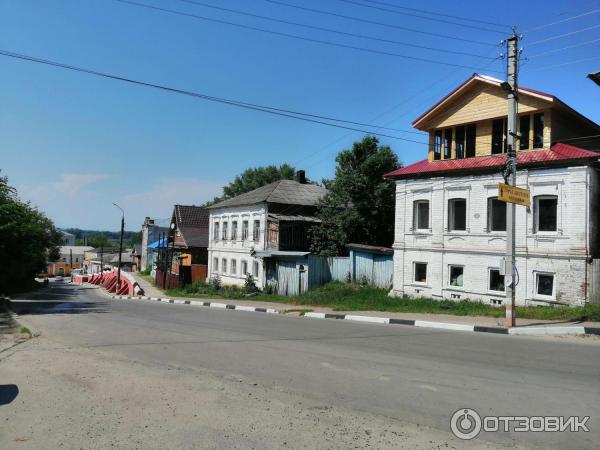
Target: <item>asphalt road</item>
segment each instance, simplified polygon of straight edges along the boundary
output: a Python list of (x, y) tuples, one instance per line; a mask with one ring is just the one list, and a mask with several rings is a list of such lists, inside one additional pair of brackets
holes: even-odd
[[(260, 387), (262, 399), (278, 398), (282, 405), (288, 402), (316, 405), (341, 411), (346, 415), (345, 434), (352, 432), (352, 424), (363, 416), (378, 421), (376, 432), (384, 433), (386, 426), (411, 428), (422, 449), (447, 445), (459, 448), (468, 443), (453, 438), (449, 429), (450, 416), (459, 408), (472, 408), (483, 416), (591, 416), (587, 424), (591, 432), (549, 433), (484, 432), (467, 444), (487, 447), (596, 448), (600, 438), (600, 341), (591, 339), (528, 338), (302, 318), (151, 302), (111, 300), (95, 289), (55, 284), (52, 288), (27, 298), (33, 301), (19, 304), (25, 321), (41, 332), (40, 337), (20, 346), (18, 353), (0, 362), (0, 380), (14, 373), (5, 370), (13, 358), (17, 364), (33, 364), (34, 359), (52, 352), (54, 361), (63, 350), (66, 358), (81, 350), (81, 360), (135, 362), (150, 371), (154, 368), (174, 368), (182, 373), (200, 371), (206, 375), (200, 379), (243, 380), (245, 385)], [(318, 424), (303, 443), (303, 430), (294, 430), (295, 446), (287, 442), (284, 446), (334, 448), (336, 441), (320, 435)], [(257, 437), (261, 430), (254, 430), (252, 435), (236, 435), (237, 448), (281, 447), (286, 431), (277, 434), (267, 445)], [(355, 447), (413, 447), (412, 441), (396, 441), (392, 434), (383, 441), (354, 439)], [(189, 447), (226, 448), (230, 440), (199, 444), (195, 441)], [(132, 442), (124, 439), (120, 446), (127, 449)], [(14, 433), (23, 433), (13, 419)], [(236, 422), (235, 411), (230, 413), (229, 422)], [(240, 398), (240, 411), (247, 407)], [(21, 392), (29, 381), (22, 381)], [(29, 448), (36, 448), (34, 439)]]

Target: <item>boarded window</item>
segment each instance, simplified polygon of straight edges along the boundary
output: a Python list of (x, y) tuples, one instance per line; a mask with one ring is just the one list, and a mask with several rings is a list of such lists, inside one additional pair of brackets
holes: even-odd
[(536, 295), (551, 297), (554, 293), (554, 275), (550, 274), (536, 273)]
[(448, 212), (448, 229), (451, 231), (462, 231), (466, 230), (466, 199), (450, 199), (448, 205), (449, 205)]
[(449, 268), (449, 286), (463, 287), (463, 278), (464, 266), (458, 266), (450, 265)]
[(499, 269), (490, 269), (489, 274), (489, 290), (492, 291), (505, 292), (505, 284), (504, 275), (501, 275)]
[(442, 135), (442, 130), (437, 130), (434, 135), (433, 154), (433, 159), (436, 160), (440, 160), (441, 158)]
[(456, 127), (455, 134), (455, 159), (463, 159), (465, 156), (465, 127)]
[(414, 262), (414, 281), (417, 282), (422, 283), (426, 283), (427, 279), (427, 263)]
[(537, 227), (536, 226), (537, 231), (548, 232), (552, 232), (557, 231), (557, 196), (536, 196), (535, 203), (536, 215), (535, 215)]
[(520, 134), (520, 142), (519, 146), (520, 150), (524, 150), (529, 149), (530, 131), (530, 115), (520, 116), (520, 126), (519, 130)]
[(471, 157), (475, 157), (476, 153), (476, 124), (471, 124), (466, 126), (466, 134), (465, 155), (467, 158)]
[(495, 197), (493, 197), (488, 199), (488, 231), (506, 231), (506, 222), (507, 206), (505, 202), (499, 200)]
[(444, 132), (444, 159), (451, 159), (451, 148), (453, 136), (453, 131), (450, 127), (450, 129), (446, 129)]
[(544, 113), (534, 114), (533, 121), (533, 148), (543, 148), (544, 144)]
[(414, 202), (413, 213), (414, 211), (413, 220), (413, 228), (416, 230), (420, 230), (429, 229), (429, 200), (419, 200)]

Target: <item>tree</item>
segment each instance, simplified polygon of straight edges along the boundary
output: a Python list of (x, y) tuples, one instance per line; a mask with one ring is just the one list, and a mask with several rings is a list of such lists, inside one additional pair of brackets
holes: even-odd
[(19, 290), (29, 286), (36, 274), (45, 270), (49, 261), (56, 261), (59, 257), (59, 247), (62, 241), (62, 236), (55, 227), (52, 221), (41, 212), (29, 204), (19, 200), (16, 190), (8, 185), (7, 177), (0, 177), (0, 261), (2, 261), (2, 270), (0, 270), (0, 294)]
[(274, 165), (246, 169), (243, 173), (237, 176), (233, 181), (223, 188), (223, 195), (219, 197), (215, 197), (212, 202), (207, 202), (207, 206), (219, 202), (253, 190), (276, 181), (283, 179), (293, 179), (295, 174), (295, 168), (287, 164), (283, 164), (278, 167)]
[(94, 235), (87, 238), (88, 245), (97, 249), (98, 248), (104, 247), (105, 248), (112, 247), (112, 243), (109, 239), (104, 233), (99, 233), (101, 234)]
[(330, 255), (346, 254), (346, 244), (352, 243), (389, 246), (393, 243), (394, 228), (395, 186), (393, 182), (383, 179), (384, 175), (402, 166), (397, 157), (389, 146), (380, 146), (377, 138), (367, 135), (362, 141), (354, 143), (350, 150), (342, 150), (336, 157), (335, 179), (322, 181), (329, 192), (317, 205), (317, 216), (322, 222), (311, 229), (311, 250), (319, 254)]

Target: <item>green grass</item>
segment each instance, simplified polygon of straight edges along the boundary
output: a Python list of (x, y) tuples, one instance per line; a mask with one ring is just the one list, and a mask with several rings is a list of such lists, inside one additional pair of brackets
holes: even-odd
[[(248, 297), (240, 287), (224, 286), (217, 290), (213, 286), (206, 284), (197, 284), (167, 291), (169, 296), (247, 300), (284, 303), (302, 306), (316, 306), (329, 307), (337, 311), (367, 311), (441, 314), (461, 316), (471, 316), (504, 317), (506, 311), (501, 307), (493, 307), (479, 302), (465, 301), (434, 300), (429, 298), (403, 298), (389, 297), (387, 289), (336, 282), (332, 282), (295, 297), (261, 294)], [(573, 321), (600, 321), (600, 305), (588, 305), (583, 307), (543, 306), (517, 307), (517, 317), (527, 319)]]
[(30, 339), (32, 336), (32, 332), (25, 326), (21, 326), (19, 330), (20, 333), (23, 334), (27, 334), (29, 337)]

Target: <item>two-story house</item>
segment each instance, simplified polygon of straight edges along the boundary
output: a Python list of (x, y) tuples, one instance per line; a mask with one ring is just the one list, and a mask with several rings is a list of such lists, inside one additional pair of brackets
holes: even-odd
[(320, 186), (307, 183), (303, 171), (299, 171), (295, 180), (280, 180), (208, 207), (210, 214), (210, 239), (208, 251), (209, 277), (219, 275), (224, 284), (243, 285), (247, 274), (252, 274), (258, 287), (262, 289), (266, 286), (268, 261), (272, 261), (273, 257), (291, 257), (302, 252), (309, 253), (308, 228), (316, 222), (314, 216), (317, 202), (328, 191)]
[[(500, 305), (505, 304), (505, 287), (501, 261), (506, 251), (506, 203), (498, 201), (498, 183), (503, 182), (502, 169), (506, 160), (507, 100), (499, 80), (476, 74), (412, 122), (415, 128), (429, 133), (428, 158), (392, 172), (386, 176), (396, 182), (396, 204), (393, 295), (479, 301)], [(600, 254), (598, 228), (600, 189), (598, 166), (600, 145), (600, 127), (552, 95), (527, 88), (519, 88), (519, 140), (517, 146), (517, 186), (531, 190), (531, 207), (516, 206), (516, 264), (518, 275), (516, 290), (517, 304), (559, 304), (580, 305), (593, 300), (590, 279), (597, 276), (598, 264), (593, 262)]]

